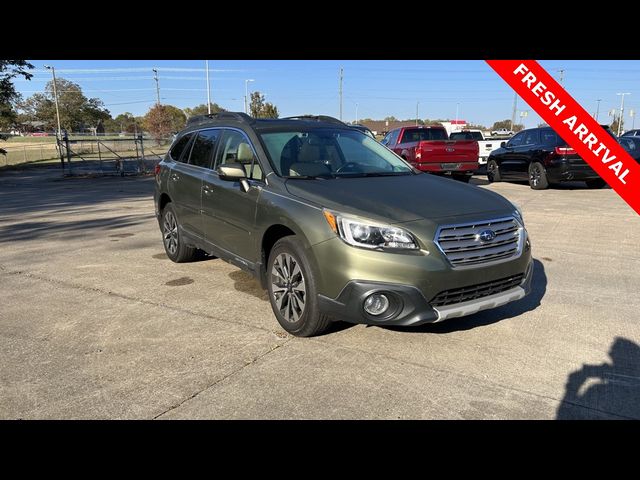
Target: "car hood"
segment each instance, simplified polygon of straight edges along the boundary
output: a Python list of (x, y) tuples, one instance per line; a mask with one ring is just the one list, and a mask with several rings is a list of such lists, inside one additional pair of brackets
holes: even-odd
[(305, 179), (287, 180), (286, 187), (290, 194), (325, 208), (343, 213), (377, 220), (388, 223), (401, 223), (424, 219), (435, 220), (451, 217), (466, 217), (511, 214), (514, 209), (511, 203), (496, 193), (457, 181), (428, 174), (418, 174), (407, 176), (398, 176), (326, 179)]

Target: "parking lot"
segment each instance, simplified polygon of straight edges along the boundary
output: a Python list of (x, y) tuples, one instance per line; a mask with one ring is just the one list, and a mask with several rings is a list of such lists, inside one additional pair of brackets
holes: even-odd
[(329, 335), (307, 339), (290, 337), (278, 325), (265, 294), (248, 274), (216, 258), (188, 264), (174, 264), (166, 258), (154, 214), (152, 177), (63, 179), (55, 167), (0, 172), (0, 418), (98, 418), (171, 419), (175, 418), (488, 419), (640, 418), (640, 223), (637, 215), (612, 189), (587, 190), (582, 183), (570, 183), (544, 191), (533, 191), (526, 184), (504, 183), (490, 185), (480, 176), (471, 182), (504, 195), (522, 208), (536, 259), (533, 293), (522, 301), (439, 324), (406, 329), (335, 324)]

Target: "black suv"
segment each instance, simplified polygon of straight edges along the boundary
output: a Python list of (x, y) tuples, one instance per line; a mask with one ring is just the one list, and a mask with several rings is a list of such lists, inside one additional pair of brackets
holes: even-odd
[(490, 154), (487, 164), (487, 177), (490, 182), (497, 182), (505, 180), (528, 180), (530, 187), (536, 190), (546, 189), (552, 184), (567, 181), (585, 181), (589, 188), (602, 188), (607, 184), (551, 127), (543, 127), (524, 130), (518, 133), (507, 142), (502, 142), (501, 147)]

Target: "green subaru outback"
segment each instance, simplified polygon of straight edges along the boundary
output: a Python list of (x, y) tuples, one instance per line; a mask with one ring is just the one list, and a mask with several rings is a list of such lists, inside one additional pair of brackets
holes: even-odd
[(201, 251), (217, 256), (255, 275), (268, 292), (273, 311), (282, 328), (296, 336), (310, 336), (322, 333), (333, 320), (380, 325), (411, 326), (463, 316), (521, 299), (530, 292), (533, 266), (529, 240), (521, 214), (513, 204), (496, 193), (419, 171), (367, 135), (331, 117), (308, 116), (279, 119), (254, 119), (242, 113), (222, 113), (192, 118), (176, 138), (163, 161), (156, 168), (155, 205), (166, 253), (173, 262), (189, 262)]

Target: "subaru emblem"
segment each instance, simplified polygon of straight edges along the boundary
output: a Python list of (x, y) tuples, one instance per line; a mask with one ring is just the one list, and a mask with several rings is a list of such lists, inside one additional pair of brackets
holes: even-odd
[(493, 240), (496, 238), (496, 234), (493, 230), (489, 229), (487, 229), (478, 233), (478, 238), (483, 242), (488, 242)]

